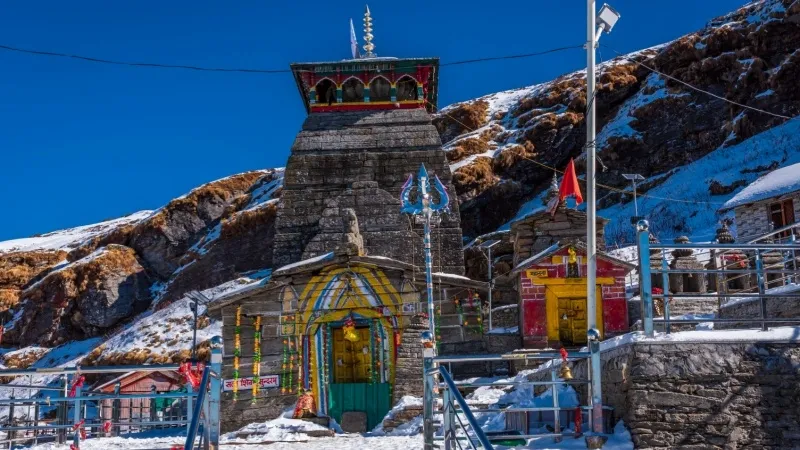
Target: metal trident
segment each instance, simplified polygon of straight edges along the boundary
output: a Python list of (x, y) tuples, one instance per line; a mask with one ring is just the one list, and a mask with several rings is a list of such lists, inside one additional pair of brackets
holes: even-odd
[[(413, 174), (409, 176), (401, 191), (402, 212), (412, 215), (422, 215), (424, 226), (424, 244), (428, 311), (430, 332), (433, 339), (435, 338), (432, 268), (431, 243), (430, 234), (432, 217), (434, 213), (448, 210), (449, 198), (445, 187), (438, 177), (434, 175), (433, 188), (438, 194), (439, 200), (435, 201), (431, 195), (431, 185), (427, 171), (423, 163), (419, 169), (417, 184), (413, 185)], [(410, 198), (412, 191), (416, 188), (417, 194), (416, 202), (412, 203)]]

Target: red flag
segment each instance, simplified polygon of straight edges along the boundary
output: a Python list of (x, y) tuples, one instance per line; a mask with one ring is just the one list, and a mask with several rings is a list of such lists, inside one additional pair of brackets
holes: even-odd
[(576, 205), (577, 205), (583, 202), (583, 198), (579, 187), (574, 164), (574, 160), (570, 159), (562, 180), (559, 190), (559, 199), (562, 201), (571, 195), (575, 197)]

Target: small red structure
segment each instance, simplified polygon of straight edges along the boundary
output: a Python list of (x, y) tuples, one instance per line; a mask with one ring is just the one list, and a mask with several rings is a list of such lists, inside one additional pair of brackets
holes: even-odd
[[(514, 272), (519, 278), (520, 306), (520, 328), (525, 348), (566, 347), (587, 344), (587, 288), (585, 247), (581, 241), (562, 245), (556, 244), (518, 264)], [(602, 339), (628, 331), (628, 312), (625, 294), (625, 276), (636, 266), (598, 251), (596, 295), (598, 300), (597, 321)]]
[[(175, 420), (185, 414), (185, 400), (179, 399), (125, 399), (121, 400), (105, 399), (100, 402), (98, 414), (101, 421), (110, 421), (114, 424), (131, 422)], [(140, 393), (138, 394), (161, 393), (180, 390), (185, 386), (185, 377), (176, 371), (136, 371), (127, 373), (121, 376), (96, 386), (93, 390), (109, 394), (117, 393), (125, 394)], [(136, 426), (123, 426), (118, 429), (127, 430), (140, 428)]]

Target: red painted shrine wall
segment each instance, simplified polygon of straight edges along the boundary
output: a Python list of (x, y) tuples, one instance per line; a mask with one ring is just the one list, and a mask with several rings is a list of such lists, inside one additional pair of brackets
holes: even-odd
[[(546, 296), (547, 286), (532, 280), (527, 271), (534, 270), (547, 271), (547, 277), (542, 277), (550, 280), (566, 278), (568, 251), (565, 247), (544, 258), (539, 262), (528, 267), (519, 274), (520, 310), (520, 325), (525, 347), (548, 347), (548, 332)], [(613, 284), (601, 285), (604, 338), (629, 332), (627, 302), (625, 295), (625, 277), (628, 272), (628, 267), (598, 257), (597, 279), (611, 279)], [(578, 248), (577, 253), (580, 258), (579, 276), (583, 278), (586, 274), (585, 254)], [(553, 263), (553, 256), (561, 256), (562, 263)]]

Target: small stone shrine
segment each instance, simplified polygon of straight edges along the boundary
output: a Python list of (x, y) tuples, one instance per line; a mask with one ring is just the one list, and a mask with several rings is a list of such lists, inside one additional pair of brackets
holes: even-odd
[[(699, 262), (694, 254), (694, 250), (685, 248), (672, 250), (673, 259), (670, 263), (670, 268), (674, 270), (690, 270), (697, 271), (697, 273), (669, 273), (669, 289), (672, 294), (690, 293), (706, 293), (706, 282), (703, 272), (704, 268), (703, 264)], [(690, 242), (688, 236), (682, 236), (675, 238), (674, 243), (679, 244), (686, 244)]]
[[(430, 113), (435, 108), (438, 77), (438, 58), (399, 59), (374, 56), (369, 11), (365, 18), (366, 57), (334, 62), (291, 64), (291, 68), (308, 115), (292, 147), (285, 171), (284, 188), (278, 207), (274, 244), (275, 268), (269, 282), (222, 297), (209, 307), (209, 313), (223, 320), (225, 394), (222, 399), (222, 426), (225, 431), (278, 417), (287, 407), (297, 404), (297, 416), (310, 420), (333, 418), (347, 431), (372, 430), (403, 395), (422, 396), (421, 332), (427, 328), (422, 226), (401, 212), (400, 190), (411, 173), (416, 175), (423, 164), (432, 175), (437, 175), (448, 191), (453, 192), (450, 169)], [(449, 196), (449, 211), (438, 216), (431, 235), (436, 302), (451, 296), (486, 293), (486, 284), (465, 278), (459, 211), (455, 194)]]
[[(584, 212), (568, 208), (560, 201), (554, 212), (540, 210), (511, 224), (510, 238), (514, 246), (514, 269), (512, 273), (517, 279), (517, 287), (519, 295), (519, 329), (525, 348), (570, 347), (585, 345), (587, 335), (587, 290), (585, 241), (587, 216)], [(597, 216), (597, 236), (598, 250), (596, 295), (598, 300), (597, 321), (602, 339), (629, 331), (628, 308), (625, 292), (625, 276), (636, 266), (606, 254), (602, 246), (605, 225), (608, 220)], [(545, 205), (558, 191), (558, 185), (554, 178)]]
[[(709, 263), (706, 266), (707, 269), (715, 270), (719, 269), (728, 270), (743, 270), (748, 268), (748, 258), (746, 254), (738, 249), (731, 249), (729, 250), (711, 250)], [(721, 292), (734, 292), (746, 290), (750, 288), (750, 284), (749, 275), (743, 274), (716, 274), (712, 273), (708, 275), (708, 283), (711, 288)], [(721, 227), (716, 230), (716, 241), (721, 244), (733, 244), (735, 240), (729, 228), (728, 221), (723, 221)], [(726, 298), (723, 303), (727, 301)]]

